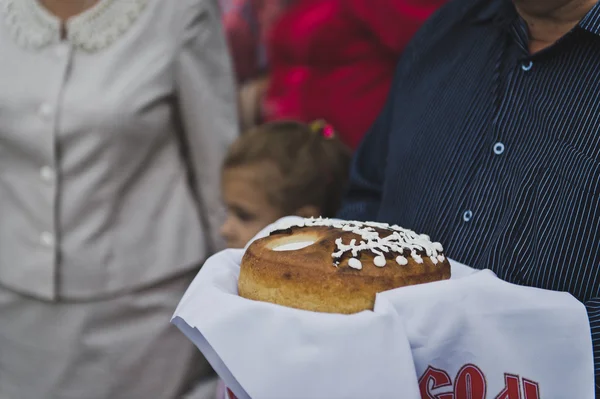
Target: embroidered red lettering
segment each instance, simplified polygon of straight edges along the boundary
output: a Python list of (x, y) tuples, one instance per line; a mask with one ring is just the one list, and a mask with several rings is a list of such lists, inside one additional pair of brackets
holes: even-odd
[(505, 387), (503, 391), (498, 394), (495, 399), (521, 399), (520, 390), (520, 377), (518, 376), (505, 373), (504, 375), (505, 381)]
[[(419, 380), (419, 388), (422, 399), (487, 399), (487, 382), (484, 374), (478, 366), (471, 364), (466, 364), (459, 371), (453, 383), (447, 372), (429, 365)], [(505, 386), (501, 392), (494, 397), (494, 399), (540, 399), (540, 389), (538, 383), (509, 373), (504, 373)], [(452, 386), (451, 390), (446, 390), (440, 393), (435, 391)]]
[(539, 386), (539, 384), (533, 381), (524, 378), (523, 383), (524, 399), (540, 399)]
[(452, 385), (452, 381), (449, 375), (445, 371), (429, 366), (422, 376), (419, 381), (420, 392), (422, 399), (454, 399), (454, 395), (452, 393), (440, 394), (434, 394), (430, 391), (442, 388), (447, 387)]
[(478, 367), (470, 364), (469, 364), (462, 367), (462, 368), (457, 375), (454, 388), (455, 399), (486, 399), (486, 382), (485, 377)]

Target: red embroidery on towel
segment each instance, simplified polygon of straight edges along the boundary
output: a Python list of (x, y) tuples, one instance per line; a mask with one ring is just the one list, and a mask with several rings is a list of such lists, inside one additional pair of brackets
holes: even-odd
[[(485, 375), (480, 368), (472, 364), (466, 364), (459, 371), (453, 382), (447, 371), (430, 366), (425, 371), (419, 380), (419, 386), (422, 399), (487, 399), (487, 383)], [(504, 373), (505, 388), (498, 394), (492, 397), (495, 399), (540, 399), (540, 389), (538, 383), (514, 374)]]

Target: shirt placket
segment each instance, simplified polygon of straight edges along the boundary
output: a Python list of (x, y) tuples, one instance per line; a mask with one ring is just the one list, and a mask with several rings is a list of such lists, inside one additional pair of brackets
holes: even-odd
[[(500, 177), (498, 184), (506, 200), (502, 215), (497, 218), (493, 240), (495, 246), (490, 250), (490, 267), (502, 278), (519, 279), (515, 274), (519, 268), (520, 258), (528, 249), (525, 241), (518, 238), (524, 232), (515, 225), (515, 220), (519, 221), (518, 225), (523, 226), (528, 225), (528, 220), (522, 219), (530, 216), (530, 212), (519, 212), (519, 218), (514, 219), (515, 208), (523, 206), (515, 203), (518, 190), (522, 190), (522, 167), (523, 163), (522, 154), (526, 152), (529, 133), (524, 126), (519, 125), (520, 114), (527, 112), (527, 98), (526, 93), (529, 80), (533, 71), (533, 61), (529, 54), (527, 33), (520, 21), (515, 21), (507, 30), (507, 41), (497, 65), (496, 111), (494, 116), (490, 149), (489, 153), (494, 172)], [(506, 243), (511, 243), (509, 247), (502, 247)], [(502, 235), (513, 238), (508, 240)]]
[[(499, 272), (498, 242), (504, 242), (500, 238), (511, 210), (513, 194), (510, 177), (516, 164), (515, 158), (519, 152), (518, 148), (520, 135), (519, 126), (515, 126), (515, 112), (519, 112), (524, 99), (523, 92), (524, 72), (520, 60), (523, 54), (522, 49), (514, 44), (514, 40), (509, 40), (508, 34), (503, 34), (498, 37), (496, 60), (494, 64), (493, 81), (493, 113), (487, 129), (483, 129), (480, 134), (484, 135), (481, 141), (482, 147), (476, 150), (476, 165), (471, 182), (460, 203), (457, 234), (462, 239), (456, 244), (466, 249), (462, 255), (474, 264), (484, 265)], [(489, 244), (486, 248), (474, 247), (470, 244), (475, 241), (475, 236), (482, 242)], [(508, 269), (502, 268), (501, 272), (511, 273)]]
[(39, 243), (47, 251), (49, 260), (48, 274), (45, 279), (47, 282), (46, 287), (39, 287), (51, 299), (57, 299), (59, 290), (58, 283), (58, 276), (60, 264), (60, 235), (58, 219), (58, 203), (60, 192), (60, 170), (59, 145), (58, 140), (61, 121), (63, 114), (61, 113), (65, 86), (67, 82), (72, 53), (69, 43), (63, 41), (47, 48), (53, 67), (46, 70), (47, 78), (52, 80), (52, 89), (42, 98), (37, 111), (38, 116), (42, 122), (43, 126), (40, 140), (43, 144), (44, 151), (47, 155), (38, 166), (42, 196), (47, 207), (44, 211), (43, 224), (39, 233)]
[[(495, 125), (499, 110), (499, 103), (502, 97), (499, 93), (502, 78), (500, 62), (504, 54), (504, 36), (498, 35), (494, 45), (496, 51), (495, 59), (489, 62), (491, 81), (490, 88), (494, 93), (490, 98), (489, 115), (476, 133), (478, 137), (473, 139), (479, 144), (471, 149), (473, 161), (469, 174), (464, 192), (458, 197), (453, 233), (455, 240), (452, 244), (455, 248), (459, 248), (460, 257), (470, 264), (482, 267), (488, 267), (490, 248), (493, 242), (493, 236), (497, 234), (497, 227), (505, 211), (504, 190), (500, 169), (507, 150), (504, 141), (496, 137)], [(485, 243), (485, 247), (472, 244), (476, 242)]]

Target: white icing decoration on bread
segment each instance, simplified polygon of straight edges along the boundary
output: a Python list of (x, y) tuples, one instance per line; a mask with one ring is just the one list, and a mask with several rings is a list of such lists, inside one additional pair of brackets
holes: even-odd
[(421, 264), (423, 263), (423, 259), (422, 258), (417, 252), (413, 250), (411, 254), (411, 256), (415, 262)]
[(408, 260), (403, 256), (399, 256), (396, 258), (396, 262), (400, 265), (406, 265), (408, 264)]
[(348, 266), (352, 268), (360, 270), (361, 268), (362, 270), (362, 264), (359, 260), (355, 258), (351, 258), (348, 262)]
[(384, 256), (378, 255), (380, 256), (376, 256), (373, 261), (374, 261), (374, 265), (378, 267), (384, 267), (386, 264), (386, 260)]
[[(388, 263), (384, 254), (392, 252), (402, 254), (406, 251), (410, 251), (411, 258), (417, 263), (424, 263), (423, 257), (417, 251), (424, 253), (434, 264), (444, 261), (443, 246), (438, 242), (431, 242), (430, 237), (424, 234), (418, 234), (411, 230), (402, 228), (396, 225), (390, 225), (385, 223), (350, 221), (342, 221), (319, 218), (317, 219), (311, 218), (300, 221), (288, 221), (277, 225), (274, 231), (286, 230), (293, 227), (331, 227), (340, 229), (344, 231), (353, 233), (361, 237), (360, 243), (355, 238), (346, 244), (341, 237), (335, 240), (337, 251), (332, 254), (336, 267), (344, 254), (351, 253), (352, 257), (348, 261), (349, 266), (356, 269), (362, 269), (362, 264), (358, 258), (360, 252), (369, 251), (375, 255), (374, 264), (378, 267), (383, 267)], [(405, 265), (409, 262), (405, 256), (398, 255), (395, 262), (401, 265)], [(375, 228), (391, 231), (387, 237), (381, 237)]]

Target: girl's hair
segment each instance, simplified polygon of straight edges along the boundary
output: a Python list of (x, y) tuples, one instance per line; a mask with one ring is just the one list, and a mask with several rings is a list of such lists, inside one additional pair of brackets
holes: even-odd
[(292, 121), (280, 121), (265, 124), (253, 129), (239, 137), (229, 150), (224, 163), (224, 169), (262, 163), (269, 167), (275, 167), (281, 178), (263, 182), (269, 200), (286, 214), (292, 214), (303, 206), (318, 206), (322, 217), (333, 217), (340, 206), (342, 196), (347, 184), (351, 152), (340, 140), (331, 126), (321, 121), (308, 125)]

